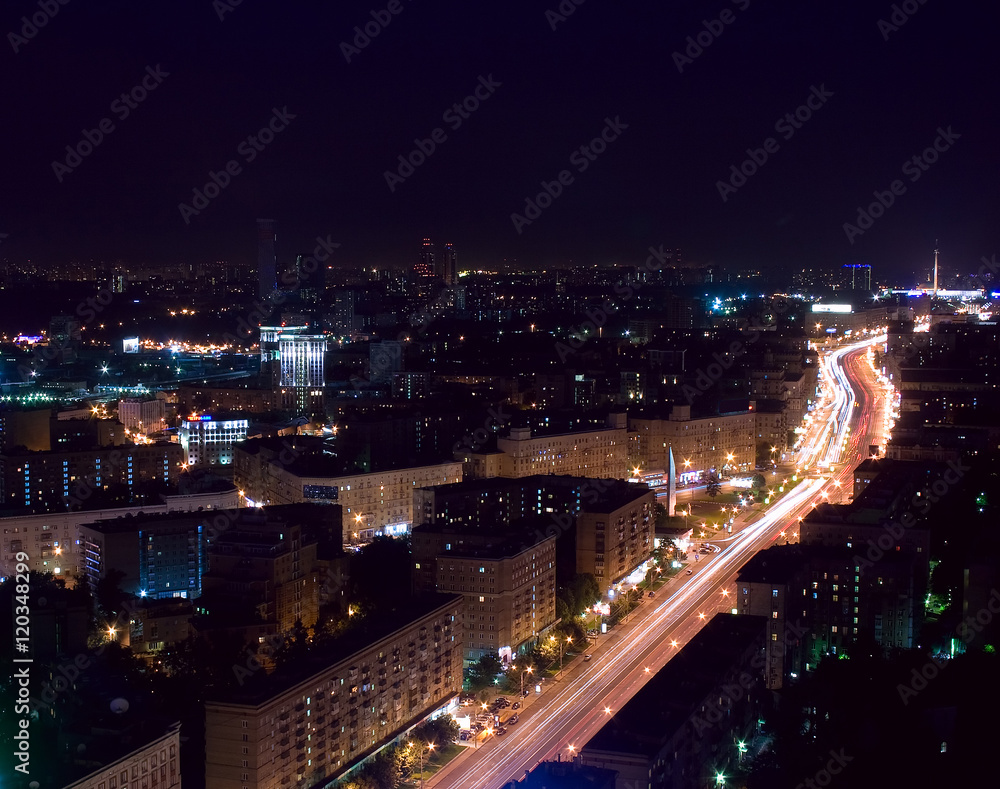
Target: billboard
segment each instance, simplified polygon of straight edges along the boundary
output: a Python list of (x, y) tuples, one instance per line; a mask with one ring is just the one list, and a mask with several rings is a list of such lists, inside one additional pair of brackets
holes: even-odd
[(139, 353), (139, 337), (129, 337), (123, 339), (123, 353)]
[(811, 307), (811, 312), (816, 313), (852, 314), (852, 306), (849, 304), (813, 304)]

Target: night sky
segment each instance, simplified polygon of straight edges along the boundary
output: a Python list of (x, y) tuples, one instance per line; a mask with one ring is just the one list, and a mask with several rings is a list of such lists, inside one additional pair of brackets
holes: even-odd
[[(682, 247), (686, 258), (733, 268), (759, 266), (772, 270), (867, 261), (879, 277), (906, 279), (929, 262), (938, 237), (945, 269), (975, 271), (982, 257), (1000, 252), (996, 221), (1000, 200), (995, 10), (976, 3), (909, 0), (912, 18), (891, 30), (892, 2), (824, 2), (585, 0), (560, 22), (558, 0), (537, 3), (410, 0), (347, 2), (236, 0), (164, 2), (69, 2), (32, 35), (19, 40), (25, 15), (46, 16), (37, 0), (13, 0), (3, 5), (0, 85), (5, 107), (0, 255), (10, 260), (121, 259), (133, 265), (255, 259), (255, 219), (266, 216), (279, 221), (279, 263), (314, 246), (317, 235), (339, 241), (338, 261), (348, 265), (413, 263), (422, 237), (456, 243), (462, 265), (515, 259), (524, 265), (642, 261), (649, 246)], [(905, 192), (852, 245), (843, 226), (898, 179)], [(757, 171), (723, 201), (717, 184), (771, 136), (778, 148)], [(391, 192), (385, 175), (438, 127), (447, 138)], [(537, 219), (516, 229), (511, 217), (565, 169), (572, 179)], [(233, 160), (241, 170), (199, 214), (184, 217), (179, 207)], [(389, 5), (400, 11), (366, 46), (345, 54), (343, 44)], [(66, 146), (76, 147), (104, 119), (115, 127), (69, 171)], [(924, 171), (903, 164), (935, 143), (939, 127), (958, 134)], [(606, 119), (626, 126), (593, 162), (576, 152), (606, 129)], [(274, 108), (294, 115), (261, 151), (247, 141), (272, 119)], [(824, 90), (827, 96), (800, 128), (775, 123)], [(486, 82), (489, 95), (466, 117), (446, 113)], [(712, 41), (679, 70), (675, 58), (700, 34)], [(118, 100), (144, 80), (154, 88), (131, 108)], [(713, 38), (702, 20), (723, 31)]]

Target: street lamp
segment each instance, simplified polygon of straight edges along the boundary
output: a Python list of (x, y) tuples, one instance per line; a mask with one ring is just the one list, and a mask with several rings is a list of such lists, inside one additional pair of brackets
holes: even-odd
[(524, 676), (533, 672), (533, 666), (529, 666), (520, 672), (520, 686), (521, 698), (525, 697), (524, 696), (524, 689), (523, 684), (524, 680)]
[[(423, 782), (424, 780), (423, 775), (423, 771), (424, 757), (425, 751), (422, 747), (420, 750), (420, 771), (421, 775), (420, 780), (420, 787), (423, 787)], [(429, 753), (433, 751), (435, 747), (435, 743), (429, 743), (426, 748), (426, 752)]]
[(568, 637), (564, 643), (562, 638), (558, 639), (553, 635), (551, 640), (558, 641), (560, 649), (560, 665), (559, 672), (561, 672), (563, 665), (563, 660), (564, 650), (565, 644), (569, 644), (572, 643), (572, 637)]

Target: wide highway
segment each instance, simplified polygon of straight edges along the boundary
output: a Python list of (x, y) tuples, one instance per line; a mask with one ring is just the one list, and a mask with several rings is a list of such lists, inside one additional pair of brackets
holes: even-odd
[(732, 611), (734, 575), (755, 553), (783, 539), (793, 540), (798, 522), (819, 502), (845, 500), (853, 486), (853, 465), (868, 456), (870, 444), (881, 444), (890, 424), (890, 394), (872, 367), (869, 346), (883, 337), (834, 348), (822, 354), (822, 399), (811, 413), (793, 458), (799, 470), (791, 467), (782, 478), (798, 477), (797, 484), (788, 485), (767, 507), (738, 519), (732, 537), (715, 541), (722, 549), (689, 565), (694, 574), (676, 576), (636, 610), (627, 624), (620, 625), (591, 648), (592, 661), (577, 660), (555, 681), (546, 681), (544, 691), (519, 715), (520, 721), (502, 737), (492, 736), (476, 749), (468, 749), (425, 783), (427, 787), (462, 789), (498, 789), (544, 760), (571, 757), (605, 724), (607, 717), (622, 706), (719, 611)]

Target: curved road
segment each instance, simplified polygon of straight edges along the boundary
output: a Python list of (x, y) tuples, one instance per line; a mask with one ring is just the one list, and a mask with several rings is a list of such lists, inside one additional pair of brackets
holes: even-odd
[(776, 543), (819, 502), (844, 498), (853, 487), (853, 466), (868, 455), (870, 444), (882, 443), (889, 399), (869, 361), (868, 347), (878, 338), (834, 349), (822, 357), (823, 396), (806, 424), (806, 431), (796, 456), (802, 478), (761, 513), (745, 513), (732, 538), (719, 542), (723, 549), (690, 566), (694, 574), (675, 577), (657, 592), (655, 603), (647, 599), (626, 623), (600, 639), (590, 662), (577, 661), (555, 682), (549, 681), (542, 696), (533, 700), (504, 737), (491, 737), (477, 749), (468, 749), (425, 783), (427, 787), (466, 789), (499, 789), (508, 781), (519, 778), (543, 759), (570, 758), (603, 726), (609, 714), (622, 707), (716, 612), (729, 610), (734, 576), (753, 554)]

